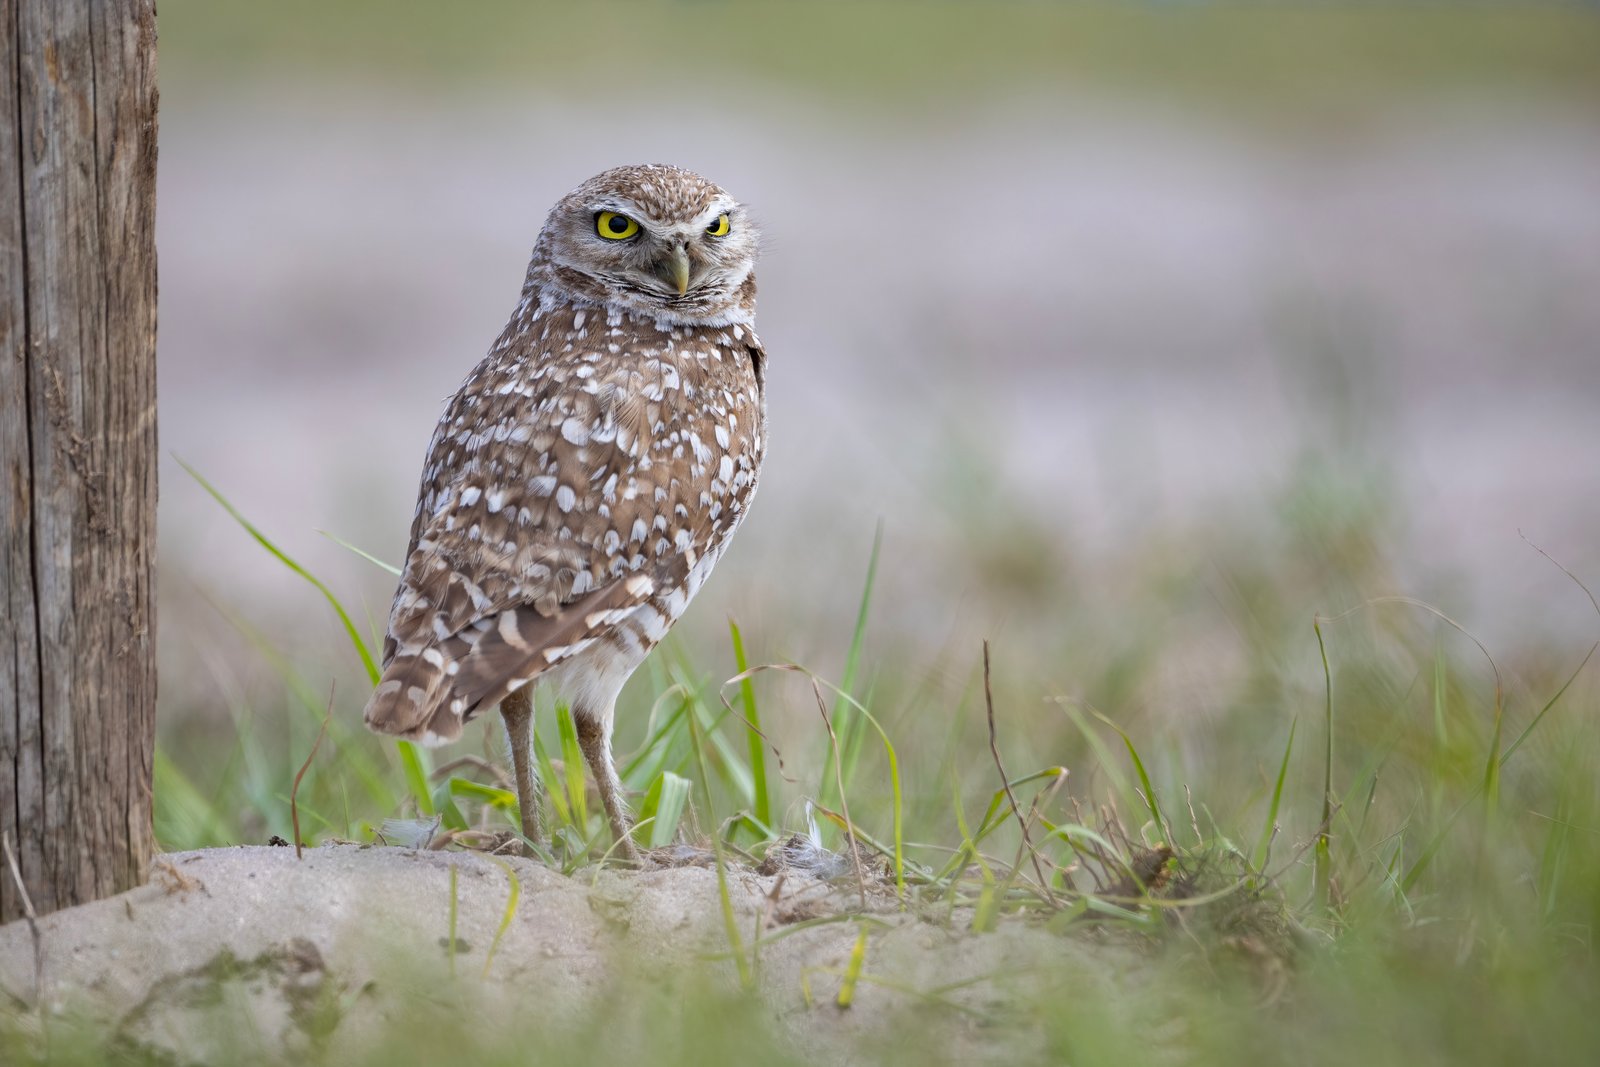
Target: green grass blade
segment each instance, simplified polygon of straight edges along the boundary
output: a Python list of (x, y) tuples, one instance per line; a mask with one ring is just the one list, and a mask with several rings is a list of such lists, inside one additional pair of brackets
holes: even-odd
[(686, 693), (689, 703), (688, 714), (697, 718), (702, 728), (702, 735), (711, 746), (717, 758), (714, 768), (724, 785), (738, 796), (741, 804), (748, 806), (753, 801), (754, 787), (752, 776), (742, 757), (719, 726), (731, 714), (726, 707), (713, 708), (702, 696), (704, 685), (689, 678), (686, 664), (674, 663), (669, 672), (677, 687)]
[(952, 776), (952, 804), (958, 831), (961, 836), (961, 843), (955, 854), (944, 870), (935, 877), (940, 882), (949, 877), (957, 877), (967, 864), (976, 861), (982, 870), (988, 871), (988, 867), (966, 822), (959, 781)]
[(1447, 723), (1448, 665), (1442, 640), (1436, 643), (1433, 668), (1433, 704), (1435, 741), (1441, 751), (1447, 750), (1449, 742)]
[(974, 933), (984, 933), (993, 928), (998, 912), (997, 886), (991, 875), (980, 888), (978, 900), (974, 908), (970, 929)]
[[(859, 757), (863, 729), (852, 712), (852, 706), (862, 706), (853, 697), (859, 670), (866, 629), (882, 544), (883, 528), (881, 520), (876, 529), (862, 594), (840, 684), (836, 689), (838, 695), (831, 713), (842, 766), (849, 771), (840, 775), (846, 783), (852, 780), (856, 762)], [(823, 804), (838, 804), (837, 785), (825, 779), (820, 793)]]
[(452, 981), (456, 976), (456, 959), (458, 947), (457, 931), (458, 925), (458, 867), (452, 863), (449, 869), (448, 951), (449, 970)]
[(407, 787), (421, 815), (427, 816), (435, 814), (436, 810), (428, 785), (429, 771), (425, 764), (425, 758), (421, 750), (411, 742), (399, 739), (396, 745)]
[[(1062, 702), (1060, 706), (1085, 739), (1094, 755), (1100, 772), (1106, 776), (1121, 802), (1130, 808), (1137, 808), (1141, 803), (1128, 783), (1111, 751), (1089, 721), (1073, 703)], [(1099, 712), (1091, 707), (1091, 711), (1098, 716)]]
[(533, 734), (533, 745), (536, 759), (540, 769), (540, 778), (547, 786), (546, 793), (554, 812), (557, 827), (570, 827), (573, 823), (573, 816), (566, 799), (565, 789), (549, 788), (561, 780), (555, 773), (553, 762), (547, 751), (539, 731), (535, 730)]
[[(936, 880), (943, 880), (959, 869), (961, 854), (970, 845), (973, 852), (991, 834), (1011, 819), (1010, 807), (1006, 807), (1007, 789), (1003, 787), (994, 791), (976, 834), (968, 835), (963, 813), (957, 809), (958, 826), (963, 836), (963, 843), (956, 854), (936, 876)], [(1067, 773), (1066, 768), (1057, 766), (1040, 770), (1011, 780), (1007, 784), (1013, 792), (1022, 787), (1041, 780), (1056, 780)]]
[(850, 645), (848, 651), (841, 683), (842, 694), (835, 704), (835, 717), (848, 710), (843, 695), (852, 693), (859, 668), (873, 590), (880, 557), (883, 533), (881, 520), (876, 528), (867, 572)]
[(1143, 791), (1143, 802), (1155, 823), (1157, 830), (1171, 843), (1172, 836), (1169, 825), (1159, 805), (1159, 801), (1142, 759), (1130, 736), (1117, 724), (1098, 710), (1094, 710), (1093, 714), (1117, 733), (1123, 740), (1135, 769)]
[(1456, 808), (1414, 861), (1399, 882), (1402, 893), (1409, 893), (1420, 879), (1434, 858), (1439, 852), (1451, 829), (1460, 816), (1476, 798), (1482, 787), (1479, 788)]
[[(656, 700), (650, 715), (651, 730), (648, 737), (622, 769), (621, 778), (639, 788), (646, 788), (674, 758), (674, 752), (687, 747), (686, 732), (683, 723), (691, 704), (690, 695), (676, 686), (666, 682), (664, 673), (658, 683), (665, 687)], [(656, 712), (669, 699), (676, 699), (674, 709), (666, 719), (658, 722)]]
[(1493, 721), (1491, 741), (1484, 769), (1483, 790), (1490, 811), (1496, 809), (1499, 801), (1503, 720), (1503, 708), (1497, 693)]
[(1120, 849), (1100, 833), (1088, 827), (1077, 824), (1062, 823), (1048, 825), (1048, 835), (1057, 836), (1074, 844), (1083, 842), (1096, 846), (1110, 856), (1125, 863)]
[(401, 569), (380, 559), (360, 548), (325, 530), (317, 529), (318, 533), (340, 546), (396, 577), (400, 577), (402, 573)]
[(508, 879), (508, 898), (500, 923), (487, 951), (483, 971), (483, 977), (487, 978), (496, 952), (515, 915), (521, 892), (520, 880), (511, 864), (489, 854), (487, 858), (502, 868)]
[(1599, 648), (1600, 643), (1593, 645), (1578, 666), (1561, 687), (1539, 711), (1500, 756), (1500, 762), (1502, 767), (1531, 734), (1567, 691)]
[(1319, 909), (1326, 909), (1331, 899), (1332, 868), (1330, 834), (1334, 796), (1332, 786), (1334, 739), (1334, 722), (1331, 671), (1319, 618), (1314, 617), (1313, 624), (1325, 680), (1325, 748), (1322, 814), (1314, 850), (1313, 879), (1315, 896)]
[(214, 807), (159, 746), (154, 755), (155, 832), (157, 840), (168, 847), (187, 848), (218, 845), (229, 842), (230, 835), (226, 826)]
[(886, 731), (865, 705), (856, 700), (841, 686), (835, 686), (799, 668), (795, 667), (818, 684), (832, 688), (839, 699), (854, 709), (877, 733), (886, 752), (891, 789), (893, 829), (893, 860), (896, 876), (897, 893), (903, 902), (905, 889), (904, 824), (904, 802), (898, 755)]
[(452, 796), (483, 801), (495, 807), (508, 812), (517, 810), (517, 798), (515, 792), (452, 775), (448, 780), (449, 789)]
[[(754, 976), (751, 961), (747, 956), (732, 904), (721, 834), (713, 832), (711, 836), (718, 881), (719, 902), (727, 940), (736, 962), (742, 988), (748, 990), (753, 987)], [(687, 718), (693, 755), (699, 769), (702, 788), (706, 805), (706, 817), (708, 826), (716, 823), (704, 754), (703, 740), (695, 717), (691, 715)]]
[(852, 950), (835, 1002), (836, 1006), (842, 1010), (850, 1008), (853, 1002), (855, 990), (863, 968), (866, 951), (869, 926), (864, 921), (860, 926), (858, 937)]
[(664, 771), (652, 783), (639, 810), (639, 823), (651, 818), (647, 847), (658, 848), (669, 845), (675, 840), (692, 786), (691, 780), (670, 771)]
[(452, 786), (447, 780), (438, 784), (434, 789), (431, 796), (431, 803), (435, 813), (440, 817), (440, 825), (445, 830), (462, 830), (468, 827), (467, 818), (455, 802)]
[(766, 744), (763, 733), (760, 713), (739, 626), (730, 617), (729, 626), (736, 667), (741, 676), (740, 685), (741, 708), (749, 726), (747, 733), (749, 764), (753, 787), (753, 816), (765, 826), (772, 826), (771, 807), (766, 762)]
[[(320, 726), (326, 713), (325, 695), (314, 691), (289, 660), (254, 627), (223, 605), (208, 597), (206, 602), (233, 626), (271, 667), (283, 682), (293, 700), (292, 708), (303, 713), (306, 724)], [(338, 717), (328, 723), (329, 740), (340, 753), (340, 773), (353, 773), (359, 778), (372, 800), (386, 811), (392, 808), (397, 800), (386, 768), (371, 756), (366, 747), (356, 742), (351, 732), (343, 727)]]
[(742, 804), (748, 806), (753, 802), (754, 792), (753, 777), (741, 754), (720, 728), (722, 720), (707, 703), (696, 698), (692, 711), (699, 718), (707, 739), (718, 757), (719, 776), (729, 790), (736, 794)]
[(182, 460), (174, 457), (181, 467), (210, 495), (265, 549), (293, 572), (303, 578), (322, 594), (334, 610), (359, 656), (372, 684), (376, 686), (381, 673), (368, 646), (340, 601), (325, 584), (279, 548), (243, 515), (210, 483), (192, 467)]
[(564, 703), (559, 703), (556, 710), (559, 740), (562, 748), (564, 767), (563, 779), (573, 826), (581, 833), (587, 833), (588, 817), (586, 805), (586, 787), (583, 770), (585, 763), (576, 733), (575, 725), (570, 708)]
[[(312, 807), (302, 800), (297, 802), (297, 806), (299, 814), (321, 825), (329, 832), (337, 830), (340, 824), (331, 817)], [(287, 793), (278, 793), (273, 796), (273, 802), (286, 810), (289, 806), (291, 797)], [(315, 835), (307, 833), (303, 836), (309, 840)], [(291, 840), (296, 836), (291, 834)]]
[[(1460, 816), (1477, 797), (1484, 787), (1482, 784), (1452, 812), (1443, 825), (1431, 838), (1399, 881), (1401, 893), (1409, 893), (1420, 879), (1441, 849), (1449, 833)], [(1565, 694), (1600, 646), (1593, 646), (1566, 681), (1499, 757), (1503, 766)]]
[[(841, 736), (841, 752), (843, 779), (848, 786), (855, 782), (858, 767), (870, 737), (868, 725), (860, 715), (849, 715), (845, 724), (845, 729)], [(864, 708), (872, 706), (873, 687), (869, 686), (859, 701)]]
[(1267, 861), (1269, 849), (1277, 826), (1277, 822), (1283, 790), (1297, 726), (1297, 718), (1291, 721), (1291, 728), (1273, 790), (1268, 812), (1251, 859), (1252, 867), (1258, 871), (1262, 870)]

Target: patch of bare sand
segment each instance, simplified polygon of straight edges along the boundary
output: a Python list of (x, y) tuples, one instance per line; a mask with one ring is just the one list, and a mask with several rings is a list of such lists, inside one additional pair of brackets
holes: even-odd
[[(700, 866), (641, 871), (587, 870), (571, 878), (526, 859), (378, 847), (333, 846), (306, 850), (302, 861), (289, 848), (243, 847), (171, 854), (157, 859), (151, 883), (120, 896), (47, 916), (38, 922), (39, 953), (25, 920), (0, 928), (0, 992), (26, 1013), (85, 1014), (120, 1043), (187, 1062), (239, 1061), (241, 1030), (251, 1033), (249, 1047), (264, 1060), (316, 1053), (333, 1062), (353, 1061), (386, 1029), (452, 988), (480, 1019), (516, 1018), (525, 1026), (553, 1025), (591, 1008), (623, 979), (699, 978), (732, 990), (738, 982), (721, 916), (716, 871)], [(1000, 1054), (977, 1021), (1003, 1010), (1019, 980), (1068, 967), (1095, 984), (1127, 981), (1143, 967), (1136, 953), (1126, 947), (1052, 935), (1018, 922), (979, 937), (899, 910), (891, 893), (869, 900), (869, 944), (852, 1008), (834, 1003), (862, 923), (854, 920), (804, 926), (761, 947), (754, 980), (779, 1024), (812, 1059), (843, 1062), (859, 1039), (881, 1037), (885, 1021), (913, 1008), (940, 1046), (969, 1061)], [(853, 883), (829, 884), (795, 872), (766, 876), (730, 870), (731, 904), (746, 944), (760, 925), (768, 938), (807, 920), (862, 911)], [(515, 875), (520, 892), (508, 925), (496, 945)], [(455, 952), (451, 954), (452, 870), (455, 874)]]

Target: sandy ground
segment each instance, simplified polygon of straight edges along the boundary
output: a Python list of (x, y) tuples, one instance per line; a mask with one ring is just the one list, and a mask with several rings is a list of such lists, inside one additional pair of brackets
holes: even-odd
[[(122, 1043), (175, 1055), (179, 1061), (244, 1061), (314, 1053), (343, 1063), (423, 1004), (457, 996), (481, 1018), (519, 1018), (533, 1028), (591, 1008), (624, 975), (648, 981), (687, 966), (732, 989), (738, 978), (732, 962), (711, 958), (726, 949), (714, 869), (682, 867), (641, 872), (586, 871), (570, 878), (523, 859), (379, 847), (332, 846), (307, 850), (300, 861), (289, 847), (242, 847), (169, 854), (157, 860), (150, 884), (113, 898), (46, 916), (38, 924), (38, 955), (26, 920), (0, 927), (0, 989), (14, 1005), (42, 1008), (47, 1018), (84, 1011)], [(757, 981), (775, 1016), (804, 1050), (822, 1061), (845, 1062), (851, 1042), (922, 999), (914, 992), (995, 975), (945, 994), (949, 1002), (983, 1011), (1004, 997), (1003, 978), (1048, 961), (1056, 972), (1080, 955), (1084, 972), (1107, 981), (1136, 965), (1128, 949), (1055, 936), (1014, 924), (980, 938), (898, 913), (890, 896), (875, 901), (863, 979), (847, 1012), (833, 1004), (861, 925), (852, 921), (814, 926), (762, 946)], [(857, 902), (852, 885), (834, 886), (792, 873), (770, 878), (745, 872), (731, 875), (731, 898), (743, 937), (764, 923), (768, 935)], [(967, 1012), (922, 1013), (947, 1048), (996, 1053)], [(447, 947), (453, 870), (457, 905), (455, 970)], [(514, 875), (521, 887), (515, 913), (496, 947)]]

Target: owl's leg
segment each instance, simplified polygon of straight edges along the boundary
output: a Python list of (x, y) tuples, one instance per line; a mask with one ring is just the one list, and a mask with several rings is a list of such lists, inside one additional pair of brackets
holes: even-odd
[(543, 842), (540, 783), (533, 762), (531, 738), (533, 711), (530, 697), (532, 686), (526, 685), (501, 700), (500, 710), (504, 719), (511, 750), (519, 805), (519, 815), (524, 836), (536, 843)]
[(574, 709), (574, 723), (580, 747), (590, 768), (621, 856), (635, 866), (641, 865), (641, 858), (632, 838), (630, 821), (622, 798), (623, 790), (612, 760), (610, 740), (611, 715), (595, 715), (584, 710)]

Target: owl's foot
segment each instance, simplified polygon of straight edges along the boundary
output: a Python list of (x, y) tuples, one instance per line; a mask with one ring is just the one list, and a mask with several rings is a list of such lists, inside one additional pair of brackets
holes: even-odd
[[(531, 741), (532, 709), (528, 688), (524, 687), (507, 696), (501, 703), (500, 708), (505, 723), (513, 761), (522, 835), (536, 844), (543, 841), (541, 805), (542, 797), (536, 772), (534, 768)], [(525, 848), (524, 853), (531, 856), (533, 851)]]
[(623, 788), (612, 762), (608, 724), (611, 714), (596, 715), (574, 706), (573, 719), (580, 748), (590, 769), (598, 793), (616, 842), (609, 854), (614, 858), (636, 868), (645, 866), (632, 836), (632, 828), (623, 797)]

